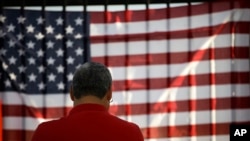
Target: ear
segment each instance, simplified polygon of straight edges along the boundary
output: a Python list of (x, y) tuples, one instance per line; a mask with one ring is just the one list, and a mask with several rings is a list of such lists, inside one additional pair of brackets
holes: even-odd
[(73, 87), (71, 85), (70, 90), (70, 97), (73, 102), (75, 99), (73, 92)]
[(110, 87), (106, 95), (107, 95), (107, 99), (109, 102), (112, 98), (112, 87)]

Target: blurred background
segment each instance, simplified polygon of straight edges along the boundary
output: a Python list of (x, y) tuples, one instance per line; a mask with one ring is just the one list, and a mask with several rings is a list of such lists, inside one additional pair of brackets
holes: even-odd
[(250, 118), (250, 1), (246, 0), (140, 0), (123, 0), (119, 1), (111, 0), (102, 1), (98, 0), (71, 0), (53, 1), (43, 0), (39, 1), (25, 0), (1, 0), (0, 5), (0, 127), (0, 141), (30, 141), (33, 133), (39, 123), (59, 118), (67, 115), (73, 105), (69, 97), (69, 90), (75, 70), (86, 61), (95, 61), (105, 64), (110, 69), (113, 79), (113, 101), (110, 108), (111, 113), (125, 120), (134, 122), (139, 125), (146, 141), (229, 141), (229, 124), (250, 124)]

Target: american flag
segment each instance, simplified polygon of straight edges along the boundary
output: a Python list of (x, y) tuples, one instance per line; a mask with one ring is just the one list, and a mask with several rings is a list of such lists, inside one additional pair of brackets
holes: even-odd
[(176, 141), (196, 140), (229, 141), (229, 124), (234, 123), (250, 123), (250, 89), (249, 85), (250, 75), (250, 49), (250, 3), (246, 0), (238, 1), (222, 1), (158, 9), (96, 12), (90, 11), (85, 16), (80, 12), (67, 11), (64, 17), (61, 12), (46, 11), (44, 16), (41, 11), (27, 10), (20, 12), (20, 10), (4, 9), (0, 17), (1, 27), (0, 31), (1, 43), (1, 96), (3, 104), (3, 136), (5, 141), (29, 140), (36, 126), (41, 122), (66, 115), (72, 105), (67, 93), (73, 73), (77, 66), (85, 61), (83, 56), (87, 55), (84, 49), (83, 36), (88, 34), (83, 32), (84, 21), (89, 21), (90, 39), (91, 60), (103, 63), (109, 67), (113, 77), (113, 97), (114, 101), (109, 111), (123, 119), (137, 123), (140, 126), (146, 141), (163, 141), (167, 140)]

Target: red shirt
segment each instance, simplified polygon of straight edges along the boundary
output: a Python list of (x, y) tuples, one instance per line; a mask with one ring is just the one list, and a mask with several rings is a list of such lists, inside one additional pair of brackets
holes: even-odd
[(108, 111), (103, 106), (95, 104), (83, 104), (75, 107), (71, 110), (68, 116), (60, 119), (46, 122), (40, 124), (36, 130), (33, 136), (32, 141), (143, 141), (143, 137), (141, 131), (137, 125), (123, 120), (108, 113)]

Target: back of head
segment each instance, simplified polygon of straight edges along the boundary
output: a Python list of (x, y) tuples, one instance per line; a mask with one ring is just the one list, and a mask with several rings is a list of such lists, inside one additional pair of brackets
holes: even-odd
[(95, 96), (101, 99), (105, 96), (106, 92), (111, 88), (112, 82), (112, 78), (110, 73), (108, 69), (102, 64), (95, 62), (85, 62), (75, 73), (73, 79), (73, 94), (76, 99), (78, 99), (85, 96), (89, 96), (90, 95)]

